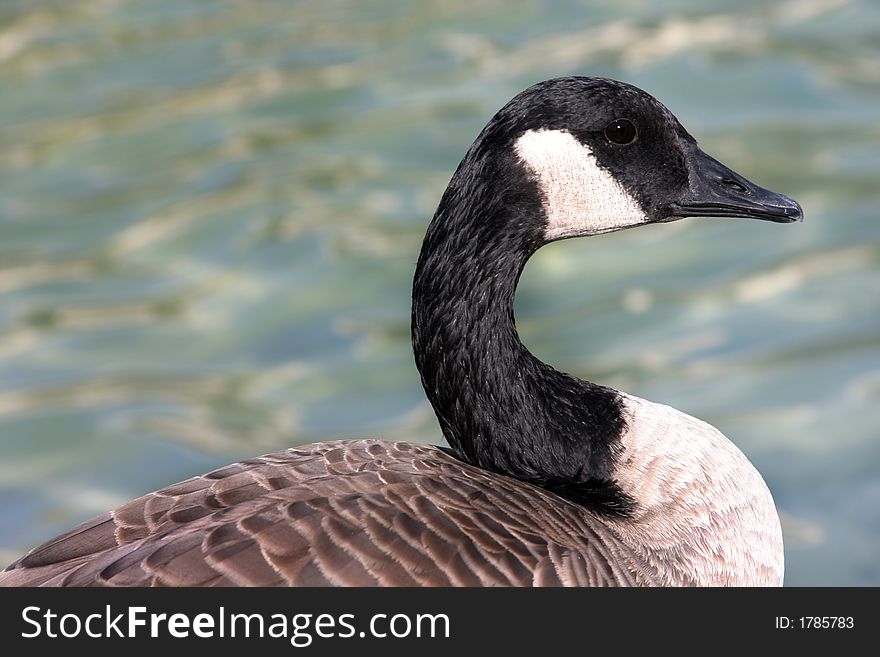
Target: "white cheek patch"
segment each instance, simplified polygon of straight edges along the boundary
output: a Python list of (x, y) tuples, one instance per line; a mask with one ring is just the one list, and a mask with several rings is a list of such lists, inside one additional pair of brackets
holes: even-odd
[(522, 135), (515, 144), (516, 153), (536, 177), (543, 195), (547, 217), (546, 237), (550, 240), (608, 232), (645, 223), (650, 221), (635, 199), (606, 171), (600, 168), (592, 151), (569, 133), (556, 130), (530, 130)]

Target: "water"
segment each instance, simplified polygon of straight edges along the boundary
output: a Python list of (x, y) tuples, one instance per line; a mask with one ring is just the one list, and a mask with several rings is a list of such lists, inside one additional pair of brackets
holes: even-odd
[(527, 267), (516, 303), (521, 333), (533, 352), (562, 369), (680, 408), (717, 425), (744, 450), (765, 476), (784, 518), (788, 585), (880, 585), (880, 341), (878, 335), (880, 279), (880, 6), (867, 0), (726, 1), (699, 8), (690, 2), (382, 2), (56, 1), (5, 0), (0, 8), (0, 562), (9, 562), (28, 547), (127, 499), (236, 459), (324, 438), (369, 436), (437, 443), (440, 432), (422, 393), (408, 343), (409, 287), (421, 237), (449, 176), (481, 126), (509, 97), (536, 80), (567, 74), (598, 74), (629, 80), (665, 101), (707, 150), (749, 178), (797, 198), (807, 211), (805, 224), (788, 226), (738, 220), (699, 219), (545, 247)]

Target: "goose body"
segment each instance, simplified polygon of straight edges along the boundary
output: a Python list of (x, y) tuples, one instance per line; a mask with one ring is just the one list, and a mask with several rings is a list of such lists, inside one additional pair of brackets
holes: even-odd
[(412, 337), (417, 368), (450, 449), (416, 444), (361, 440), (316, 443), (238, 463), (143, 496), (41, 545), (0, 573), (0, 585), (185, 585), (403, 585), (478, 586), (781, 585), (783, 574), (782, 534), (772, 497), (759, 473), (737, 447), (713, 427), (676, 410), (565, 374), (536, 359), (519, 341), (512, 312), (515, 288), (526, 261), (543, 243), (694, 216), (741, 216), (786, 223), (802, 218), (801, 208), (790, 198), (760, 188), (705, 154), (670, 112), (650, 95), (630, 85), (602, 78), (560, 78), (533, 85), (505, 105), (483, 129), (455, 172), (426, 234), (413, 285)]

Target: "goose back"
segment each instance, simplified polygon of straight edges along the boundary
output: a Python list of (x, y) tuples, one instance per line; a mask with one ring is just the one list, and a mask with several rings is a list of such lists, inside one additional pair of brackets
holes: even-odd
[(89, 586), (291, 586), (608, 586), (653, 584), (643, 561), (592, 512), (530, 484), (470, 466), (434, 446), (363, 440), (319, 443), (246, 460), (182, 482), (131, 501), (36, 548), (0, 574), (0, 585)]

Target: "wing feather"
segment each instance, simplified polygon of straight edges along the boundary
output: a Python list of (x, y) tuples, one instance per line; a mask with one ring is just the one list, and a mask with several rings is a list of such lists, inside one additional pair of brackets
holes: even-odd
[(85, 586), (604, 586), (654, 584), (650, 569), (625, 547), (599, 517), (540, 488), (469, 466), (432, 446), (364, 440), (317, 443), (237, 463), (145, 495), (43, 544), (0, 573), (0, 585)]

